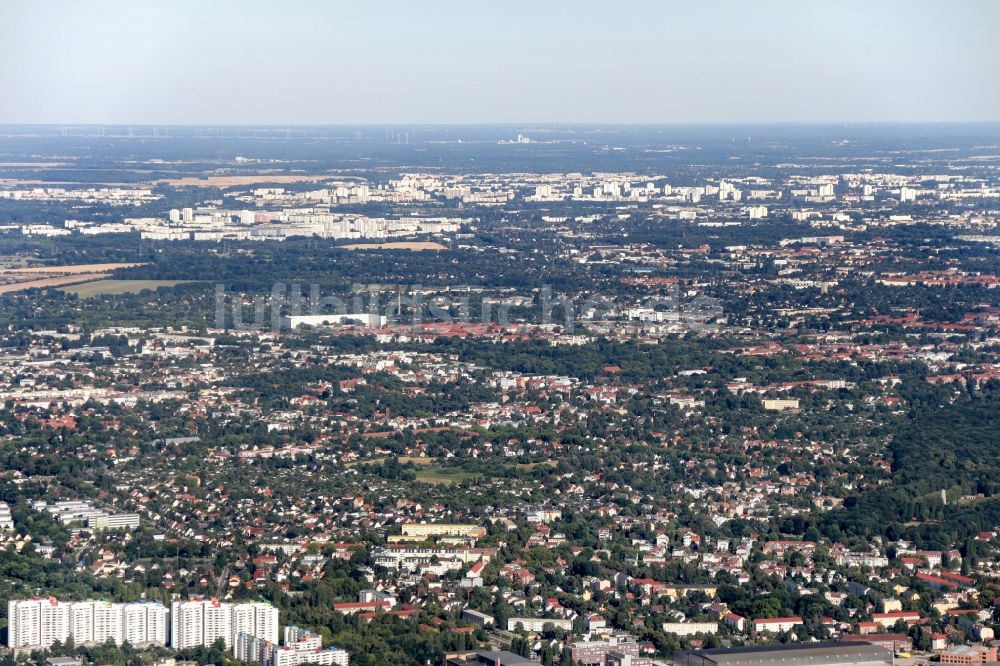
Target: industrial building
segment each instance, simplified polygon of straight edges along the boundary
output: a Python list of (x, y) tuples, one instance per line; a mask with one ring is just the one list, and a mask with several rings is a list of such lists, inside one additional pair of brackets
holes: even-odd
[(893, 654), (891, 650), (868, 643), (832, 641), (826, 642), (699, 650), (679, 651), (674, 655), (674, 666), (771, 666), (777, 664), (784, 666), (893, 666)]
[(340, 314), (330, 313), (332, 314), (298, 315), (285, 316), (281, 318), (281, 325), (291, 329), (295, 329), (302, 325), (315, 326), (357, 324), (376, 328), (385, 326), (388, 320), (386, 316), (377, 314), (365, 313), (354, 313)]
[(538, 666), (538, 663), (510, 652), (490, 650), (470, 652), (448, 657), (446, 662), (447, 666)]

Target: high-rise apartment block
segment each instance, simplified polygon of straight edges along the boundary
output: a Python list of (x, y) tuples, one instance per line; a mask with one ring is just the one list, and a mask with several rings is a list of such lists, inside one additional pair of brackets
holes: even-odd
[(266, 666), (295, 666), (306, 663), (321, 666), (349, 666), (349, 655), (345, 650), (336, 648), (322, 649), (321, 637), (294, 626), (284, 628), (284, 646), (279, 646), (274, 642), (242, 633), (237, 637), (234, 653), (238, 660)]
[(110, 639), (117, 645), (127, 641), (133, 645), (166, 645), (169, 611), (159, 602), (115, 603), (104, 601), (60, 601), (53, 597), (24, 600), (11, 600), (8, 604), (8, 647), (15, 649), (47, 648), (57, 642), (65, 643), (71, 638), (75, 644), (103, 643)]
[(222, 639), (227, 649), (233, 649), (238, 635), (245, 634), (275, 643), (278, 638), (278, 610), (267, 602), (237, 603), (223, 603), (215, 599), (207, 600), (174, 601), (169, 609), (159, 602), (115, 603), (104, 601), (60, 601), (53, 597), (24, 600), (11, 600), (8, 605), (8, 646), (14, 650), (47, 648), (58, 642), (65, 643), (71, 639), (77, 645), (103, 643), (110, 639), (116, 644), (127, 642), (135, 646), (158, 645), (182, 649), (201, 646), (209, 646)]
[(212, 598), (208, 600), (174, 601), (171, 606), (171, 646), (176, 649), (213, 645), (220, 637), (228, 649), (233, 649), (238, 635), (244, 633), (273, 642), (278, 641), (278, 610), (267, 602), (239, 603), (225, 603)]

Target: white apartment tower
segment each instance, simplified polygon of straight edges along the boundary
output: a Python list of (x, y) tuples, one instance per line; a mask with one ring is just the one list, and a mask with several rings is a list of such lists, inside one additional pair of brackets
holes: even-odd
[(171, 610), (171, 646), (176, 649), (182, 649), (199, 646), (209, 646), (221, 638), (229, 650), (233, 648), (240, 632), (272, 642), (278, 641), (278, 610), (266, 602), (240, 603), (236, 604), (219, 602), (216, 598), (210, 600), (174, 601)]
[(114, 603), (103, 601), (80, 601), (64, 602), (51, 597), (45, 599), (11, 600), (8, 605), (8, 646), (14, 649), (46, 648), (58, 641), (64, 643), (71, 638), (77, 644), (103, 643), (109, 639), (119, 645), (126, 640), (135, 645), (166, 645), (167, 610), (162, 604), (145, 602), (133, 603)]
[(230, 604), (221, 603), (214, 599), (208, 602), (203, 602), (203, 633), (204, 645), (209, 646), (219, 639), (223, 640), (227, 649), (232, 648), (232, 608)]
[(94, 642), (94, 632), (93, 621), (94, 615), (93, 604), (89, 602), (84, 601), (70, 603), (70, 617), (71, 631), (75, 642), (81, 644)]
[(102, 643), (110, 639), (117, 644), (122, 643), (123, 627), (123, 610), (119, 604), (99, 603), (93, 606), (93, 634), (95, 642)]
[(62, 641), (69, 633), (69, 609), (68, 604), (59, 602), (53, 597), (40, 602), (40, 611), (39, 616), (40, 626), (39, 633), (41, 645), (49, 645), (57, 641)]
[(135, 603), (125, 605), (123, 612), (124, 624), (122, 630), (123, 639), (134, 645), (146, 643), (161, 644), (165, 645), (167, 641), (168, 610), (160, 604)]
[(174, 601), (171, 606), (171, 646), (175, 649), (183, 649), (205, 645), (204, 636), (204, 602), (193, 601), (185, 602)]
[[(41, 603), (30, 603), (11, 600), (8, 605), (8, 647), (15, 648), (37, 645), (41, 645)], [(49, 603), (54, 600), (45, 600)]]

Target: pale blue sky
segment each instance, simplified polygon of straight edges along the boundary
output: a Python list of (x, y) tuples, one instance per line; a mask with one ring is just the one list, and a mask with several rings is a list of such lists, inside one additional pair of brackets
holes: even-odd
[(367, 2), (228, 0), (0, 0), (0, 123), (269, 124), (559, 122), (819, 122), (1000, 120), (1000, 1), (989, 0), (719, 0), (604, 2), (581, 0), (424, 0)]

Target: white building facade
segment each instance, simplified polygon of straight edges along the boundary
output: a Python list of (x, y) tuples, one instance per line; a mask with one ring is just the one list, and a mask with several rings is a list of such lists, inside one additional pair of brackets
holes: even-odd
[(280, 646), (273, 642), (241, 632), (237, 637), (234, 652), (235, 657), (239, 660), (262, 666), (295, 666), (306, 663), (321, 666), (349, 666), (349, 655), (345, 650), (332, 647), (324, 650), (320, 636), (296, 627), (286, 627), (284, 631), (284, 645)]
[(8, 647), (16, 650), (48, 648), (56, 642), (65, 643), (71, 639), (76, 644), (104, 643), (109, 639), (118, 644), (128, 641), (135, 646), (166, 645), (169, 611), (159, 602), (114, 603), (103, 601), (60, 601), (54, 597), (25, 600), (11, 600), (8, 604)]
[(221, 602), (216, 599), (205, 600), (175, 601), (171, 607), (171, 647), (178, 649), (213, 645), (218, 638), (223, 640), (227, 649), (233, 650), (237, 643), (237, 637), (242, 633), (276, 643), (278, 639), (278, 610), (267, 602), (240, 603), (236, 604)]

